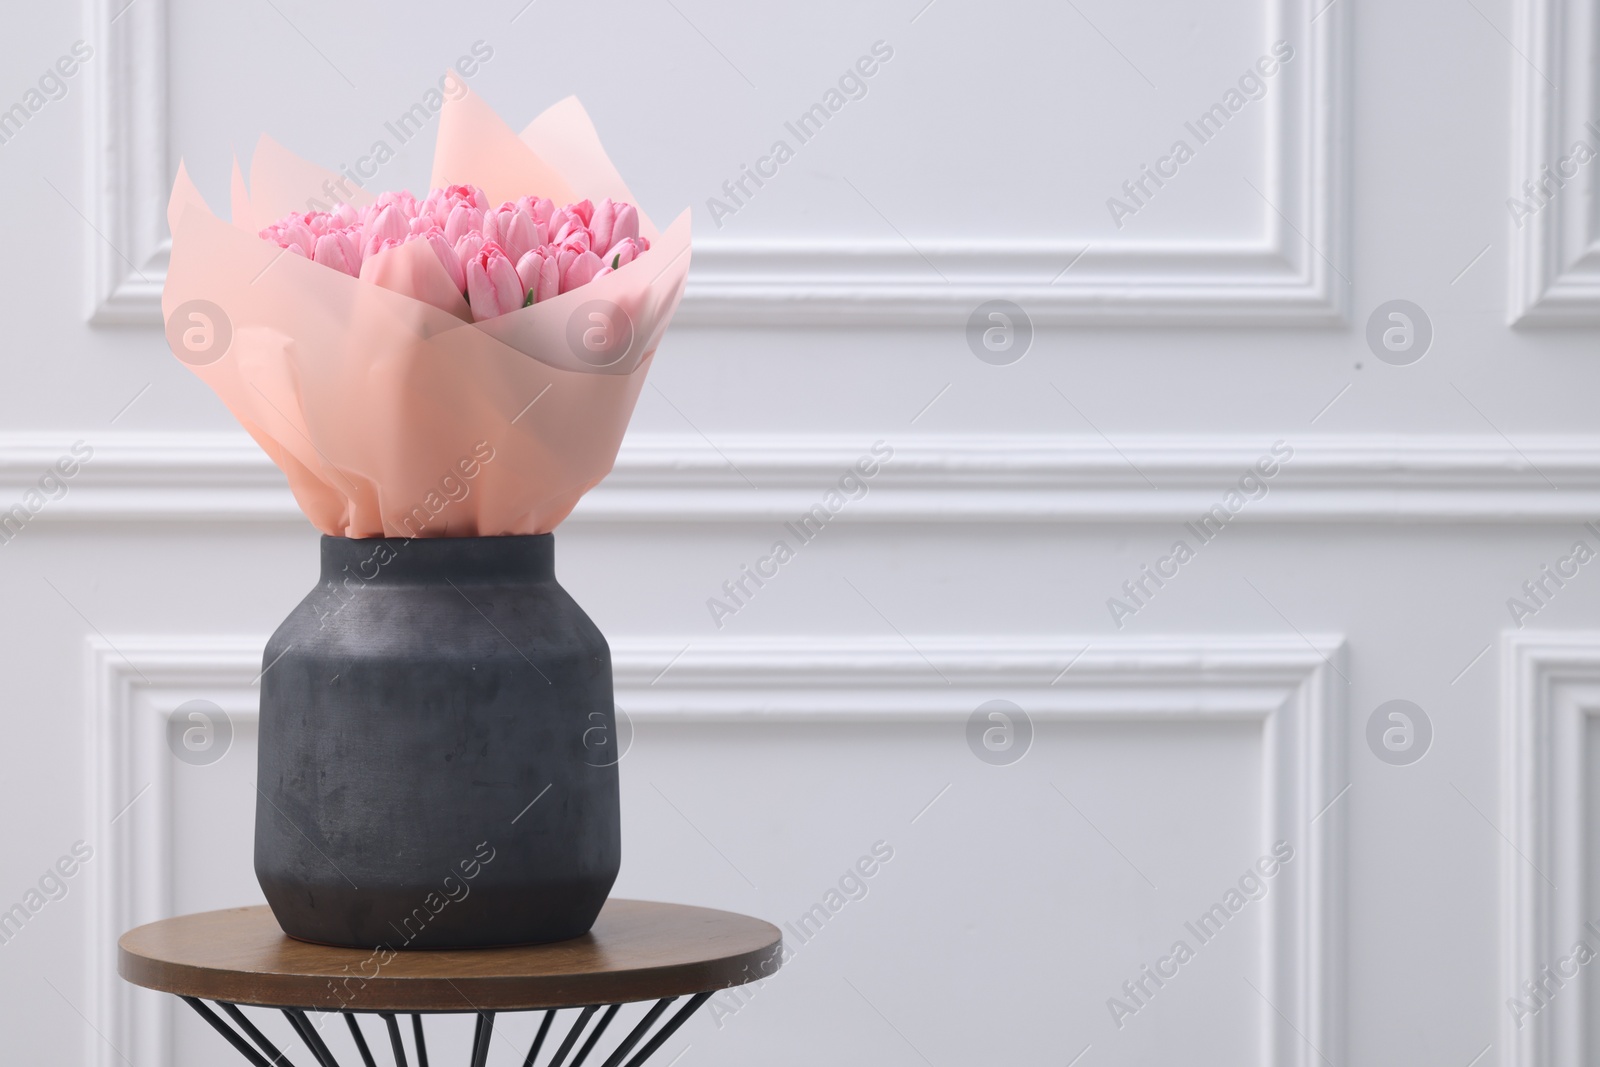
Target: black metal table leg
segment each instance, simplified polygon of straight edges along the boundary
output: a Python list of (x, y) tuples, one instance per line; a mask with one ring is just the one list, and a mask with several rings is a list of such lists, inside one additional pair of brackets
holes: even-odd
[(236, 1005), (225, 1002), (219, 1002), (221, 1008), (256, 1044), (268, 1058), (273, 1067), (294, 1067), (287, 1058), (244, 1014)]
[(556, 1014), (556, 1009), (547, 1009), (536, 1036), (521, 1067), (532, 1067), (550, 1029)]
[(381, 1016), (384, 1020), (389, 1034), (396, 1067), (408, 1067), (408, 1065), (396, 1016), (392, 1013), (385, 1013)]
[(412, 1017), (414, 1041), (419, 1067), (429, 1067), (425, 1038), (420, 1014), (413, 1012)]
[(591, 1005), (582, 1009), (580, 1015), (568, 1032), (566, 1037), (548, 1067), (561, 1067), (567, 1056), (598, 1007), (597, 1005)]
[[(655, 1002), (611, 1050), (601, 1067), (639, 1067), (667, 1041), (713, 994), (705, 992), (693, 995), (663, 1023), (662, 1019), (679, 997), (669, 996)], [(237, 1030), (202, 1000), (184, 995), (180, 997), (254, 1067), (294, 1067), (290, 1060), (235, 1004), (218, 1001), (217, 1006), (237, 1026)], [(599, 1047), (610, 1026), (626, 1003), (592, 1004), (581, 1008), (546, 1067), (582, 1067)], [(281, 1008), (282, 1013), (320, 1067), (341, 1067), (304, 1008)], [(469, 1067), (486, 1067), (497, 1011), (477, 1011)], [(341, 1012), (364, 1067), (378, 1067), (376, 1058), (354, 1012)], [(388, 1034), (395, 1067), (410, 1067), (396, 1013), (379, 1012)], [(534, 1067), (560, 1009), (545, 1009), (534, 1040), (521, 1067)], [(421, 1013), (411, 1013), (414, 1046), (418, 1067), (428, 1067), (428, 1056)], [(597, 1013), (601, 1013), (591, 1031), (590, 1024)]]
[(186, 996), (181, 998), (220, 1034), (255, 1067), (271, 1067), (270, 1063), (205, 1004), (196, 998)]
[(571, 1067), (581, 1067), (587, 1057), (622, 1006), (621, 1004), (614, 1004), (609, 1006), (572, 1062)]
[(495, 1013), (490, 1011), (477, 1013), (471, 1059), (471, 1067), (485, 1067), (486, 1062), (492, 1036)]
[(603, 1067), (616, 1067), (649, 1030), (656, 1020), (676, 998), (669, 997), (660, 1000), (653, 1006), (606, 1060)]
[(284, 1014), (321, 1067), (339, 1067), (338, 1063), (302, 1009), (284, 1009)]
[(681, 1025), (711, 997), (711, 992), (705, 992), (696, 995), (670, 1020), (662, 1028), (640, 1051), (628, 1064), (627, 1067), (637, 1067), (641, 1064), (672, 1036)]
[(357, 1021), (355, 1013), (345, 1012), (344, 1017), (365, 1067), (378, 1067)]

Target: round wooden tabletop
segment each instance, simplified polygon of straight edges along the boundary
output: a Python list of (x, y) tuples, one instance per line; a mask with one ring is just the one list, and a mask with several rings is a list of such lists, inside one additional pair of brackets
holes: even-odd
[(313, 945), (286, 937), (265, 905), (194, 914), (156, 922), (129, 931), (119, 941), (119, 974), (133, 984), (182, 996), (240, 1004), (311, 1009), (396, 1012), (526, 1010), (628, 1002), (700, 993), (742, 984), (774, 974), (781, 961), (781, 931), (764, 921), (725, 911), (665, 903), (612, 899), (606, 904), (590, 933), (572, 940), (536, 946), (463, 950), (362, 950)]

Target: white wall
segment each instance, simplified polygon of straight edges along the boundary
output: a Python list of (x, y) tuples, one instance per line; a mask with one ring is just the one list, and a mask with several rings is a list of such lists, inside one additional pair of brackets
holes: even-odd
[[(94, 55), (0, 150), (9, 254), (0, 270), (9, 327), (0, 400), (0, 508), (11, 506), (77, 440), (94, 456), (0, 554), (5, 666), (0, 908), (19, 900), (79, 840), (94, 856), (0, 951), (0, 1016), (16, 1063), (203, 1064), (228, 1054), (201, 1025), (114, 977), (111, 945), (122, 928), (165, 915), (259, 899), (249, 866), (260, 644), (315, 579), (317, 542), (277, 475), (210, 393), (167, 353), (158, 324), (165, 194), (178, 158), (220, 204), (230, 161), (263, 131), (327, 166), (354, 162), (476, 40), (495, 50), (471, 84), (515, 125), (576, 91), (646, 207), (659, 217), (694, 206), (698, 239), (688, 298), (655, 363), (617, 471), (558, 533), (560, 576), (612, 640), (635, 741), (623, 764), (626, 860), (617, 891), (795, 920), (879, 840), (895, 857), (747, 1006), (697, 1018), (664, 1053), (682, 1063), (954, 1063), (1577, 1064), (1597, 1056), (1582, 1017), (1596, 993), (1570, 981), (1518, 1026), (1506, 1001), (1543, 966), (1560, 966), (1596, 911), (1591, 709), (1600, 706), (1600, 576), (1588, 565), (1520, 620), (1506, 602), (1581, 539), (1599, 552), (1600, 448), (1594, 417), (1600, 252), (1590, 164), (1518, 227), (1506, 197), (1592, 133), (1595, 5), (1559, 0), (1008, 3), (537, 3), (356, 5), (92, 0), (16, 12), (0, 42), (0, 111), (81, 40)], [(896, 453), (869, 490), (719, 629), (706, 601), (878, 440)], [(880, 40), (894, 53), (829, 124), (719, 227), (708, 202)], [(180, 764), (164, 744), (166, 716), (189, 699), (214, 701), (233, 719), (233, 747), (210, 766)], [(968, 317), (993, 298), (1021, 304), (1034, 330), (1024, 358), (993, 366), (968, 348)], [(1028, 713), (1032, 747), (1011, 765), (983, 763), (966, 741), (973, 710), (1002, 698)], [(1433, 737), (1419, 762), (1385, 763), (1367, 743), (1373, 711), (1398, 698), (1424, 709)], [(1281, 839), (1295, 856), (1210, 944), (1185, 929)], [(1295, 53), (1206, 145), (1185, 129), (1280, 39)], [(1368, 348), (1368, 318), (1393, 299), (1421, 306), (1434, 336), (1420, 360)], [(1186, 527), (1282, 442), (1268, 487), (1207, 544)], [(1196, 956), (1119, 1028), (1106, 1002), (1182, 937)], [(1195, 156), (1118, 227), (1106, 203), (1180, 137)], [(1145, 603), (1115, 619), (1106, 602), (1182, 538), (1198, 551)], [(420, 186), (432, 147), (424, 138), (381, 171), (376, 187)]]

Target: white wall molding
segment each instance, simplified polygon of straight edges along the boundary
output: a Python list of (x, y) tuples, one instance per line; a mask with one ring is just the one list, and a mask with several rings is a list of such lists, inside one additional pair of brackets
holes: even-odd
[[(1273, 437), (1127, 436), (1114, 443), (1088, 436), (887, 436), (895, 455), (839, 516), (842, 522), (1182, 522), (1214, 505), (1272, 445)], [(1269, 482), (1269, 493), (1240, 510), (1238, 521), (1569, 522), (1600, 518), (1600, 436), (1525, 437), (1513, 445), (1496, 436), (1324, 436), (1293, 439), (1294, 455)], [(571, 522), (748, 522), (793, 519), (814, 505), (873, 444), (874, 435), (719, 435), (713, 448), (697, 435), (630, 435), (612, 475), (580, 504)], [(85, 434), (94, 455), (69, 482), (66, 495), (41, 507), (36, 522), (304, 522), (282, 476), (247, 435), (237, 433)], [(72, 434), (0, 434), (0, 513), (16, 504), (76, 439)]]
[[(1022, 305), (1036, 324), (1101, 324), (1330, 325), (1343, 320), (1349, 287), (1343, 276), (1347, 70), (1345, 6), (1314, 0), (1273, 0), (1263, 27), (1262, 49), (1279, 37), (1292, 43), (1301, 57), (1284, 67), (1266, 107), (1271, 125), (1262, 214), (1269, 239), (1129, 245), (1103, 234), (1034, 244), (1006, 242), (955, 245), (919, 235), (916, 248), (874, 239), (819, 243), (703, 241), (697, 249), (679, 320), (706, 325), (778, 325), (830, 323), (920, 325), (964, 323), (979, 302), (1004, 297)], [(170, 187), (165, 0), (90, 0), (104, 63), (96, 93), (91, 153), (96, 165), (96, 202), (107, 239), (91, 246), (95, 323), (158, 325), (168, 248), (163, 214)]]
[[(1548, 182), (1577, 139), (1600, 151), (1600, 136), (1585, 126), (1600, 119), (1594, 109), (1598, 30), (1594, 5), (1573, 0), (1517, 0), (1516, 47), (1526, 61), (1515, 63), (1510, 197), (1532, 203), (1524, 183)], [(1595, 162), (1588, 162), (1564, 178), (1564, 188), (1539, 195), (1549, 201), (1532, 216), (1510, 223), (1512, 245), (1510, 322), (1533, 325), (1600, 325), (1600, 231), (1592, 198)]]
[(86, 235), (91, 297), (90, 321), (100, 325), (161, 324), (160, 301), (170, 250), (165, 211), (170, 192), (167, 38), (167, 0), (88, 0), (89, 43), (97, 56), (83, 67), (90, 83), (90, 203), (96, 226)]
[(248, 721), (258, 713), (255, 687), (264, 640), (252, 644), (204, 637), (183, 641), (162, 640), (109, 643), (97, 636), (87, 645), (87, 809), (94, 832), (95, 862), (84, 867), (91, 896), (86, 972), (90, 1001), (84, 1012), (101, 1034), (86, 1032), (83, 1062), (98, 1067), (172, 1063), (171, 1017), (163, 996), (134, 987), (117, 976), (116, 941), (126, 929), (172, 914), (171, 856), (173, 819), (171, 756), (165, 738), (167, 718), (180, 703), (203, 696), (237, 720)]
[(1277, 0), (1269, 6), (1265, 40), (1286, 39), (1300, 52), (1301, 60), (1281, 68), (1285, 91), (1272, 99), (1266, 243), (1236, 241), (1130, 244), (1096, 240), (951, 244), (934, 239), (889, 243), (705, 242), (698, 249), (680, 317), (683, 322), (722, 325), (804, 324), (818, 321), (911, 326), (964, 323), (979, 302), (1006, 298), (1021, 304), (1036, 324), (1153, 325), (1332, 325), (1343, 321), (1348, 300), (1345, 234), (1348, 12), (1317, 0)]
[(1584, 927), (1594, 917), (1586, 902), (1594, 828), (1587, 819), (1593, 785), (1589, 776), (1586, 738), (1592, 717), (1600, 714), (1600, 632), (1537, 633), (1508, 634), (1502, 652), (1502, 725), (1503, 779), (1501, 820), (1506, 840), (1501, 862), (1503, 896), (1500, 1013), (1506, 1067), (1576, 1067), (1589, 1061), (1585, 1046), (1588, 1009), (1582, 982), (1571, 983), (1519, 1026), (1507, 1002), (1515, 997), (1533, 1006), (1522, 983), (1540, 980), (1542, 968), (1555, 968), (1580, 939), (1600, 949), (1600, 937)]
[[(739, 720), (813, 722), (823, 729), (863, 722), (963, 721), (979, 703), (998, 696), (1014, 700), (1036, 719), (1065, 718), (1101, 721), (1259, 722), (1262, 730), (1262, 851), (1281, 838), (1305, 858), (1278, 877), (1292, 879), (1263, 901), (1263, 992), (1282, 1014), (1262, 1009), (1260, 1046), (1274, 1067), (1314, 1067), (1323, 1055), (1339, 1063), (1343, 1014), (1341, 807), (1326, 807), (1344, 786), (1341, 639), (1256, 637), (1096, 641), (1062, 638), (914, 637), (915, 651), (899, 640), (813, 638), (725, 641), (686, 651), (674, 640), (613, 641), (618, 703), (637, 721), (678, 722)], [(211, 699), (239, 723), (253, 719), (262, 637), (151, 637), (123, 636), (89, 642), (90, 811), (99, 824), (112, 827), (106, 849), (94, 868), (90, 971), (95, 1000), (89, 1016), (99, 1020), (107, 1040), (85, 1043), (95, 1067), (115, 1067), (119, 1049), (137, 1063), (170, 1063), (170, 1005), (116, 977), (114, 940), (125, 929), (172, 912), (170, 756), (164, 742), (166, 715), (185, 699)]]
[[(1035, 325), (1331, 325), (1342, 321), (1345, 283), (1315, 251), (1299, 252), (1300, 237), (1285, 229), (1287, 236), (1273, 245), (1235, 244), (1154, 246), (1133, 250), (1082, 243), (961, 245), (919, 241), (916, 249), (868, 242), (825, 244), (707, 241), (696, 248), (694, 265), (677, 322), (684, 325), (761, 326), (832, 324), (903, 326), (948, 326), (964, 324), (978, 304), (1000, 298), (1020, 304)], [(1294, 223), (1335, 241), (1335, 221), (1302, 217)]]

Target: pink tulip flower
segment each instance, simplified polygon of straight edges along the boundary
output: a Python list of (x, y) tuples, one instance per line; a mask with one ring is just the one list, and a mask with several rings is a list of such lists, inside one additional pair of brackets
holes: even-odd
[(459, 203), (452, 208), (443, 223), (445, 238), (453, 243), (469, 232), (483, 232), (484, 212), (469, 204)]
[(418, 212), (422, 214), (429, 214), (441, 227), (445, 225), (455, 207), (464, 204), (475, 209), (481, 213), (489, 207), (487, 196), (475, 186), (463, 185), (455, 185), (433, 190), (419, 205)]
[(466, 289), (466, 276), (463, 262), (449, 242), (445, 238), (441, 228), (435, 226), (415, 235), (413, 239), (426, 241), (439, 259), (456, 290), (464, 293)]
[(281, 247), (296, 250), (309, 258), (314, 251), (316, 236), (300, 215), (290, 215), (260, 231), (260, 236), (277, 244)]
[(557, 260), (540, 247), (528, 252), (517, 261), (516, 270), (522, 282), (527, 303), (538, 303), (558, 295), (560, 291), (560, 279)]
[(469, 264), (476, 258), (484, 246), (485, 242), (482, 234), (474, 231), (465, 234), (452, 243), (446, 236), (445, 241), (450, 244), (455, 254), (463, 272), (463, 289), (465, 293), (465, 273)]
[(380, 194), (376, 203), (379, 209), (388, 206), (394, 206), (408, 222), (418, 214), (418, 203), (412, 194), (404, 190), (398, 191), (388, 191)]
[(364, 255), (371, 255), (382, 241), (401, 241), (409, 234), (409, 222), (399, 208), (393, 205), (385, 205), (367, 217), (362, 226), (361, 235), (362, 250)]
[(550, 199), (541, 197), (523, 196), (516, 201), (517, 208), (528, 213), (536, 222), (548, 228), (556, 208)]
[(617, 242), (601, 257), (604, 263), (613, 269), (619, 269), (634, 260), (639, 254), (648, 249), (648, 242), (642, 238), (624, 238)]
[(628, 239), (640, 239), (640, 221), (637, 208), (631, 204), (624, 203), (616, 205), (615, 220), (609, 242), (612, 246), (620, 241)]
[(613, 242), (612, 236), (616, 214), (616, 204), (608, 196), (595, 206), (588, 228), (591, 236), (592, 246), (595, 250), (608, 249)]
[(619, 204), (606, 197), (595, 209), (589, 225), (592, 240), (591, 247), (596, 250), (612, 248), (621, 241), (639, 237), (639, 222), (637, 209), (629, 204)]
[[(593, 280), (604, 267), (603, 261), (591, 251), (583, 251), (574, 257), (570, 262), (566, 263), (561, 273), (560, 292), (566, 293)], [(564, 258), (568, 253), (561, 253)]]
[(509, 203), (486, 215), (483, 228), (486, 239), (493, 240), (504, 249), (508, 257), (516, 261), (529, 251), (546, 243), (544, 229), (529, 214)]
[(316, 262), (353, 276), (359, 276), (362, 258), (356, 232), (346, 229), (334, 229), (317, 238), (312, 258)]
[(495, 317), (524, 306), (525, 292), (516, 269), (497, 244), (485, 243), (479, 254), (466, 267), (467, 296), (475, 322)]

